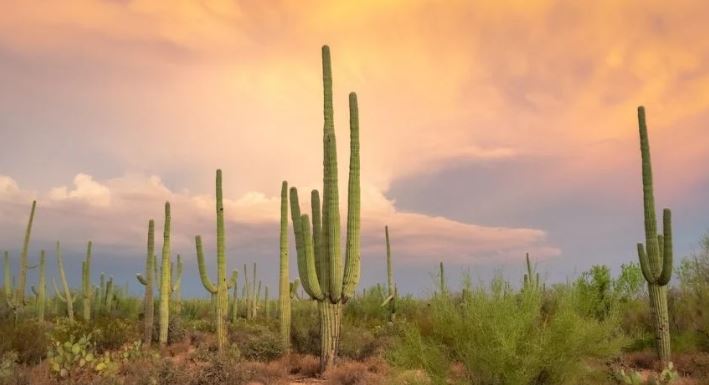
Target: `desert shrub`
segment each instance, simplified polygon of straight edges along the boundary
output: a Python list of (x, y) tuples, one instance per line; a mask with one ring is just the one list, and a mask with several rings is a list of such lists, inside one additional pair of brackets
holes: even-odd
[(382, 372), (381, 365), (373, 365), (367, 362), (346, 361), (329, 370), (324, 375), (327, 385), (375, 385), (384, 384), (385, 377), (386, 373)]
[(262, 321), (242, 321), (232, 328), (230, 335), (232, 342), (235, 343), (244, 359), (251, 360), (267, 361), (272, 360), (281, 355), (282, 351), (279, 334), (274, 323), (266, 323)]
[(626, 341), (619, 332), (619, 322), (613, 307), (607, 311), (603, 320), (587, 315), (586, 296), (578, 286), (557, 289), (551, 294), (551, 303), (546, 311), (541, 311), (544, 301), (542, 293), (536, 290), (525, 290), (516, 294), (502, 279), (496, 279), (488, 290), (480, 289), (472, 290), (461, 304), (444, 295), (433, 298), (429, 317), (418, 323), (411, 324), (388, 357), (394, 364), (405, 368), (425, 370), (434, 383), (443, 384), (449, 376), (450, 362), (458, 362), (463, 366), (466, 383), (523, 385), (539, 383), (548, 384), (581, 383), (590, 370), (585, 361), (596, 359), (602, 361), (619, 354), (621, 348)]
[(105, 316), (100, 316), (88, 322), (82, 320), (78, 320), (71, 322), (67, 319), (61, 319), (57, 320), (55, 327), (51, 330), (50, 335), (54, 340), (65, 341), (74, 336), (92, 335), (92, 342), (99, 353), (111, 350), (116, 350), (125, 344), (130, 343), (141, 338), (139, 324), (134, 321), (121, 318)]
[(678, 287), (670, 291), (668, 299), (671, 327), (673, 331), (673, 337), (682, 336), (677, 341), (684, 350), (697, 350), (709, 352), (709, 234), (701, 241), (699, 251), (684, 259), (676, 269), (676, 274), (679, 279)]
[(312, 301), (295, 301), (292, 310), (291, 333), (292, 351), (303, 354), (319, 355), (320, 351), (320, 331), (318, 311), (315, 305)]
[(23, 320), (15, 325), (13, 321), (6, 321), (0, 324), (0, 351), (0, 355), (11, 351), (17, 353), (17, 362), (24, 364), (35, 364), (44, 358), (47, 352), (47, 347), (49, 343), (44, 325), (32, 320)]
[(227, 356), (222, 356), (216, 355), (205, 365), (200, 367), (199, 371), (194, 376), (191, 385), (241, 385), (259, 383), (274, 385), (288, 384), (287, 377), (288, 375), (287, 368), (277, 362), (267, 364), (256, 362), (237, 362)]

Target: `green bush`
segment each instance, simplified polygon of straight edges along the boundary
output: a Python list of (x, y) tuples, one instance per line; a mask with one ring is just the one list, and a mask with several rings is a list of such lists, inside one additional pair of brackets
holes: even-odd
[(544, 295), (538, 290), (527, 290), (517, 293), (512, 291), (504, 281), (496, 279), (489, 290), (479, 289), (470, 291), (460, 303), (448, 297), (438, 296), (432, 300), (429, 316), (410, 325), (389, 356), (392, 363), (404, 368), (425, 370), (435, 384), (446, 384), (451, 362), (460, 362), (465, 369), (465, 381), (475, 384), (507, 384), (512, 385), (581, 383), (589, 374), (588, 360), (603, 361), (618, 355), (626, 340), (620, 335), (618, 318), (611, 308), (603, 321), (587, 315), (588, 307), (582, 301), (587, 297), (577, 285), (571, 289), (558, 289), (550, 293), (551, 305), (543, 312)]
[(244, 320), (231, 329), (231, 341), (236, 344), (242, 357), (248, 360), (269, 361), (281, 356), (282, 348), (280, 341), (280, 336), (275, 323), (267, 323), (261, 320), (257, 321), (248, 321)]
[(49, 342), (44, 325), (32, 320), (23, 320), (16, 325), (11, 320), (0, 323), (0, 355), (11, 351), (16, 353), (18, 363), (27, 364), (35, 364), (41, 361), (46, 355)]

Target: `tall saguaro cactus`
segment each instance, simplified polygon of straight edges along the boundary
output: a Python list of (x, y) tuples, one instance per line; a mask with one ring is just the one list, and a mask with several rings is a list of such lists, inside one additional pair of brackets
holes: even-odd
[(231, 314), (231, 323), (235, 325), (237, 321), (238, 315), (238, 271), (233, 269), (231, 279), (233, 290)]
[(324, 95), (323, 164), (323, 199), (321, 208), (317, 191), (313, 192), (311, 201), (312, 209), (312, 232), (310, 220), (307, 214), (301, 215), (296, 187), (290, 189), (291, 213), (298, 257), (298, 268), (303, 287), (310, 297), (318, 302), (321, 324), (321, 353), (320, 364), (322, 372), (332, 366), (335, 362), (340, 335), (342, 307), (354, 294), (360, 275), (360, 179), (359, 124), (357, 98), (355, 93), (349, 93), (350, 127), (350, 156), (348, 190), (347, 234), (344, 267), (340, 249), (340, 226), (337, 157), (334, 124), (332, 81), (330, 51), (328, 46), (322, 46), (322, 54)]
[(171, 286), (170, 268), (171, 264), (170, 259), (171, 250), (170, 241), (171, 219), (170, 208), (170, 203), (166, 201), (165, 206), (164, 231), (163, 238), (160, 287), (159, 308), (160, 315), (159, 318), (159, 344), (163, 346), (167, 344), (168, 339), (169, 309)]
[(67, 314), (70, 321), (73, 322), (74, 318), (73, 303), (76, 298), (72, 295), (66, 278), (61, 250), (59, 240), (56, 243), (56, 253), (57, 263), (58, 269), (63, 287), (64, 294), (63, 297), (55, 285), (55, 290), (57, 291), (57, 295), (62, 301), (66, 303), (67, 307)]
[(203, 286), (209, 293), (216, 296), (216, 323), (218, 350), (223, 353), (226, 342), (227, 334), (226, 323), (226, 314), (228, 310), (228, 295), (227, 270), (225, 252), (224, 217), (224, 210), (222, 192), (222, 174), (221, 170), (217, 170), (216, 175), (216, 203), (217, 225), (217, 280), (216, 285), (212, 283), (207, 273), (203, 254), (201, 236), (196, 236), (195, 240), (200, 276)]
[(31, 232), (36, 206), (36, 201), (33, 201), (32, 204), (30, 216), (27, 227), (25, 232), (23, 245), (20, 257), (20, 268), (18, 276), (16, 300), (16, 303), (21, 306), (25, 304), (25, 295), (27, 278), (28, 264), (28, 252)]
[(658, 234), (657, 231), (651, 161), (644, 107), (640, 106), (638, 110), (638, 116), (642, 165), (642, 169), (645, 239), (645, 245), (638, 243), (637, 248), (642, 272), (648, 284), (648, 290), (651, 302), (651, 306), (655, 331), (657, 353), (661, 361), (665, 364), (669, 362), (671, 354), (669, 325), (667, 301), (667, 285), (671, 279), (672, 269), (673, 252), (671, 218), (671, 211), (667, 208), (663, 210), (663, 234)]
[(91, 317), (91, 313), (92, 289), (90, 279), (91, 260), (92, 250), (92, 243), (90, 240), (87, 245), (86, 259), (82, 263), (82, 313), (84, 321), (89, 321)]
[(280, 223), (280, 235), (279, 242), (280, 252), (279, 297), (279, 310), (280, 334), (283, 351), (287, 353), (290, 349), (291, 310), (290, 282), (289, 278), (288, 231), (288, 185), (287, 181), (283, 181), (281, 190)]
[(140, 283), (145, 286), (144, 307), (144, 343), (146, 346), (150, 346), (152, 339), (152, 335), (154, 319), (154, 292), (153, 283), (155, 259), (154, 248), (154, 220), (150, 219), (149, 222), (148, 229), (147, 252), (145, 270), (145, 277), (138, 272), (137, 278)]

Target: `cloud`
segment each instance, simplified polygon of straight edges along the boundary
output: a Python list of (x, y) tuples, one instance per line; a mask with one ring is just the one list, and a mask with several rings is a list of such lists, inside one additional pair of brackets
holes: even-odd
[(81, 173), (75, 176), (74, 181), (74, 189), (70, 190), (65, 186), (55, 187), (50, 190), (48, 196), (51, 201), (82, 201), (90, 206), (103, 207), (110, 205), (111, 197), (110, 190), (105, 186), (93, 180), (92, 176)]
[[(140, 250), (144, 242), (146, 222), (150, 218), (155, 218), (158, 230), (162, 221), (162, 204), (167, 201), (171, 202), (173, 230), (173, 248), (187, 255), (191, 260), (193, 235), (203, 233), (208, 243), (214, 239), (215, 199), (213, 195), (170, 191), (157, 176), (130, 175), (99, 181), (86, 174), (78, 174), (74, 179), (75, 188), (57, 187), (41, 195), (38, 204), (36, 241), (44, 243), (59, 239), (70, 245), (80, 244), (90, 239), (99, 244), (116, 246), (131, 250)], [(440, 217), (433, 217), (415, 213), (397, 211), (394, 203), (371, 185), (365, 185), (363, 189), (362, 224), (364, 258), (380, 254), (383, 243), (383, 227), (390, 226), (398, 254), (407, 265), (419, 265), (445, 257), (448, 262), (455, 264), (500, 263), (520, 260), (527, 250), (542, 258), (556, 256), (560, 251), (546, 242), (544, 232), (536, 229), (493, 227), (463, 223)], [(246, 234), (237, 232), (231, 249), (239, 250), (242, 244), (254, 245), (259, 242), (261, 248), (274, 247), (280, 215), (280, 197), (270, 197), (258, 192), (249, 192), (235, 199), (226, 196), (224, 201), (227, 229), (247, 228)], [(13, 218), (12, 223), (0, 222), (0, 227), (5, 228), (18, 225)], [(24, 207), (13, 214), (25, 221)], [(302, 199), (301, 204), (303, 210), (308, 210), (310, 202)], [(341, 210), (345, 221), (345, 206)], [(3, 243), (10, 243), (11, 239), (5, 238)], [(14, 183), (16, 191), (22, 191)], [(259, 231), (269, 236), (258, 235)]]

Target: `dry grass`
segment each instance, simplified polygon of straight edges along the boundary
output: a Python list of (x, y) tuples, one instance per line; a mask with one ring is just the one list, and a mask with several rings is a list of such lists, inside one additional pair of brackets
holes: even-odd
[(346, 361), (338, 365), (333, 369), (327, 371), (324, 375), (327, 385), (383, 385), (388, 371), (388, 366), (382, 360), (372, 358), (363, 362), (351, 361)]

